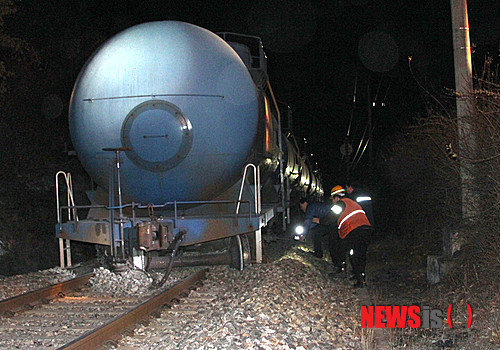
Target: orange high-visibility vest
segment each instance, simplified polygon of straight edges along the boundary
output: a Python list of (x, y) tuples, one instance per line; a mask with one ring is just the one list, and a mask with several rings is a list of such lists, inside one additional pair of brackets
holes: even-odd
[(357, 228), (361, 226), (371, 226), (369, 221), (365, 213), (360, 205), (354, 201), (348, 198), (344, 198), (340, 200), (345, 203), (345, 207), (343, 211), (337, 221), (338, 228), (338, 232), (341, 239), (343, 239), (352, 231)]

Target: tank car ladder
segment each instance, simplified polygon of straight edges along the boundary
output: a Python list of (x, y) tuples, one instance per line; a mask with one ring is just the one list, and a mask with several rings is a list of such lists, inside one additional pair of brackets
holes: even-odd
[[(253, 169), (254, 187), (254, 202), (255, 214), (260, 217), (261, 211), (261, 199), (260, 176), (260, 167), (250, 163), (245, 166), (243, 175), (239, 194), (236, 209), (236, 215), (240, 214), (239, 213), (240, 205), (242, 200), (243, 190), (246, 180), (247, 171), (250, 167)], [(255, 237), (256, 263), (262, 263), (262, 239), (261, 228), (259, 224), (259, 228), (255, 232)], [(237, 237), (239, 246), (241, 246), (241, 243), (239, 235)], [(242, 261), (242, 259), (239, 260)]]
[[(65, 181), (67, 193), (67, 214), (68, 220), (72, 220), (78, 221), (73, 194), (73, 189), (71, 175), (69, 172), (60, 171), (55, 174), (56, 196), (57, 218), (58, 224), (61, 224), (62, 220), (61, 216), (59, 196), (59, 176), (63, 176)], [(70, 239), (59, 238), (60, 266), (61, 268), (70, 267), (72, 266), (71, 255), (71, 248)]]

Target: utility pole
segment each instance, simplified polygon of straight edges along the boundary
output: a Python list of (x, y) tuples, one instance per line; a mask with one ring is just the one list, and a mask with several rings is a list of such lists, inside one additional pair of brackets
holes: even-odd
[[(476, 152), (476, 143), (472, 119), (473, 115), (472, 95), (473, 89), (471, 55), (468, 20), (466, 0), (450, 0), (451, 6), (454, 58), (458, 140), (459, 164), (461, 195), (462, 223), (467, 226), (475, 222), (478, 212), (478, 198), (477, 193), (474, 189), (475, 183), (472, 160)], [(461, 249), (461, 238), (466, 234), (460, 231), (455, 233), (445, 230), (443, 238), (443, 256), (428, 255), (427, 260), (427, 279), (430, 284), (438, 283), (441, 279), (443, 272), (450, 269), (449, 261), (453, 256), (454, 252)]]
[(458, 146), (459, 150), (462, 205), (462, 218), (470, 222), (478, 213), (478, 200), (477, 191), (474, 190), (475, 181), (472, 162), (475, 157), (477, 147), (475, 134), (472, 119), (473, 113), (472, 94), (473, 90), (471, 53), (467, 7), (467, 0), (451, 0), (451, 6), (455, 76), (456, 103), (457, 115), (458, 137)]

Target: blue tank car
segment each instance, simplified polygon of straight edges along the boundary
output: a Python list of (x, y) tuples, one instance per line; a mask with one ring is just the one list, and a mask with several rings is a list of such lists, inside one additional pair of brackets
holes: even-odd
[(102, 187), (108, 187), (109, 157), (115, 157), (103, 148), (129, 148), (121, 166), (123, 198), (139, 202), (161, 203), (170, 200), (207, 200), (234, 183), (241, 174), (241, 170), (252, 149), (257, 132), (259, 109), (258, 93), (248, 70), (238, 55), (227, 43), (214, 33), (190, 24), (172, 21), (163, 21), (137, 25), (118, 34), (102, 45), (87, 62), (77, 79), (70, 102), (70, 128), (73, 144), (84, 167), (95, 182)]
[[(176, 21), (160, 21), (140, 24), (119, 33), (104, 43), (89, 59), (79, 74), (71, 96), (69, 115), (71, 138), (79, 159), (101, 193), (90, 195), (92, 203), (87, 220), (78, 219), (75, 211), (79, 208), (68, 195), (68, 206), (58, 205), (58, 220), (56, 236), (65, 241), (76, 240), (109, 246), (114, 256), (121, 248), (123, 257), (135, 255), (132, 251), (147, 252), (170, 248), (173, 241), (182, 231), (181, 247), (260, 231), (277, 212), (287, 213), (291, 192), (320, 196), (323, 192), (319, 177), (299, 151), (295, 143), (281, 134), (279, 110), (268, 79), (266, 58), (259, 38), (231, 33), (216, 34), (195, 25)], [(73, 190), (69, 176), (64, 172), (69, 193)], [(244, 171), (251, 165), (253, 177)], [(61, 247), (61, 255), (69, 250)]]

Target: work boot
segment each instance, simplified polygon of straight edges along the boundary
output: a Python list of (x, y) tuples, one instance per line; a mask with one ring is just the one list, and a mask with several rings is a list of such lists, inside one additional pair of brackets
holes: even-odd
[(366, 280), (365, 273), (360, 273), (362, 274), (358, 274), (354, 277), (356, 277), (356, 282), (354, 285), (355, 288), (364, 288), (366, 285)]

